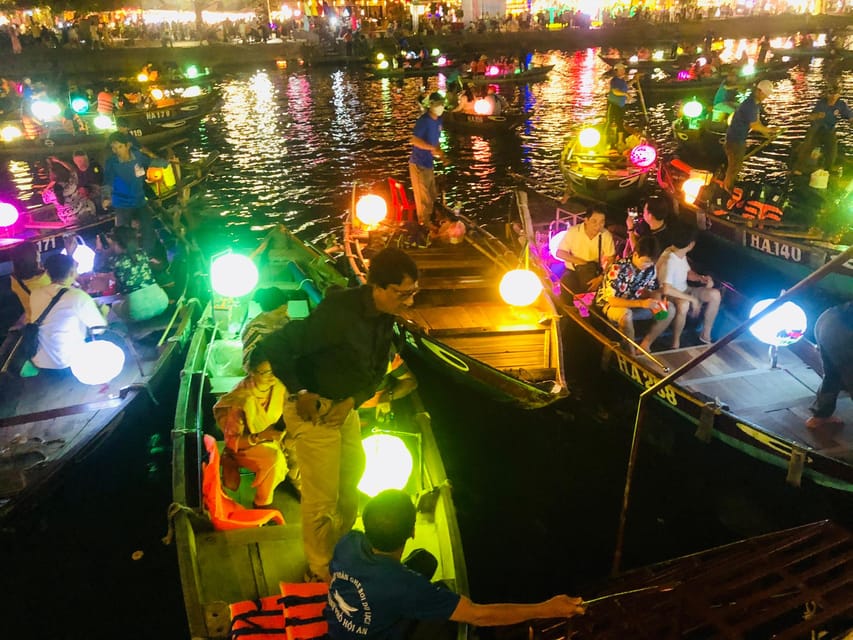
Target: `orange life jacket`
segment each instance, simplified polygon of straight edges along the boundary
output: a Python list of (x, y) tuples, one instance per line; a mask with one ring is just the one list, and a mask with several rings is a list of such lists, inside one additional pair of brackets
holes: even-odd
[(228, 530), (263, 526), (271, 521), (282, 525), (286, 523), (280, 511), (273, 509), (247, 509), (226, 495), (222, 490), (220, 470), (220, 457), (216, 441), (213, 436), (204, 434), (204, 446), (208, 453), (208, 462), (202, 465), (203, 485), (202, 489), (204, 504), (210, 516), (214, 528), (218, 530)]
[(323, 615), (323, 611), (328, 599), (328, 585), (322, 582), (312, 583), (282, 583), (280, 585), (282, 596), (281, 600), (284, 614), (284, 622), (287, 640), (305, 640), (325, 637), (328, 631), (328, 625)]
[(107, 91), (100, 91), (97, 96), (97, 111), (99, 114), (112, 115), (114, 111), (113, 94)]
[(283, 612), (280, 602), (282, 598), (277, 595), (260, 598), (260, 600), (251, 600), (230, 604), (231, 624), (228, 637), (231, 640), (246, 638), (250, 640), (284, 640), (286, 636)]

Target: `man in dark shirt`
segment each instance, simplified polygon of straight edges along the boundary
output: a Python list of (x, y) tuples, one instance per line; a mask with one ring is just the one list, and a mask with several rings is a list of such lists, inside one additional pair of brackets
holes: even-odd
[[(423, 550), (418, 550), (401, 563), (405, 542), (415, 535), (416, 511), (408, 495), (398, 490), (385, 490), (369, 501), (363, 512), (364, 532), (351, 531), (337, 544), (331, 564), (332, 579), (329, 589), (329, 600), (324, 615), (329, 625), (328, 636), (334, 640), (378, 639), (393, 640), (409, 637), (428, 637), (434, 639), (457, 636), (452, 628), (443, 633), (436, 623), (447, 620), (479, 626), (509, 625), (539, 618), (565, 618), (583, 614), (585, 609), (581, 598), (559, 595), (543, 602), (527, 604), (506, 603), (485, 605), (476, 603), (438, 584), (432, 584), (426, 572), (435, 570), (436, 559)], [(430, 626), (413, 633), (415, 621), (431, 621)]]
[(727, 158), (727, 169), (724, 183), (724, 187), (727, 192), (731, 193), (738, 175), (741, 169), (746, 151), (746, 141), (750, 131), (756, 131), (768, 138), (778, 134), (778, 129), (765, 126), (760, 120), (760, 104), (773, 93), (773, 84), (767, 80), (763, 80), (758, 83), (750, 96), (739, 105), (732, 118), (726, 133), (725, 144), (725, 150)]
[(356, 518), (358, 502), (357, 485), (363, 472), (365, 460), (360, 437), (360, 425), (356, 409), (375, 393), (391, 361), (394, 317), (411, 304), (418, 289), (418, 270), (413, 260), (401, 250), (388, 247), (371, 259), (367, 286), (330, 293), (309, 317), (291, 322), (261, 341), (274, 372), (292, 394), (285, 404), (284, 416), (288, 431), (294, 439), (296, 455), (301, 468), (302, 496), (301, 504), (304, 545), (312, 579), (330, 580), (328, 566), (335, 545), (342, 535), (350, 530)]
[(675, 224), (675, 220), (671, 206), (668, 200), (659, 196), (650, 196), (644, 203), (641, 218), (636, 219), (630, 215), (626, 218), (626, 225), (629, 240), (623, 252), (623, 257), (630, 257), (633, 252), (639, 238), (645, 236), (654, 237), (657, 241), (659, 251), (663, 251), (672, 244), (672, 240)]
[(826, 90), (823, 97), (819, 99), (808, 118), (812, 123), (796, 155), (796, 159), (793, 169), (794, 175), (800, 175), (807, 170), (812, 152), (820, 146), (823, 150), (823, 166), (828, 171), (832, 171), (837, 155), (836, 123), (841, 119), (851, 120), (853, 116), (853, 111), (844, 100), (840, 99), (841, 91), (838, 85), (829, 85)]

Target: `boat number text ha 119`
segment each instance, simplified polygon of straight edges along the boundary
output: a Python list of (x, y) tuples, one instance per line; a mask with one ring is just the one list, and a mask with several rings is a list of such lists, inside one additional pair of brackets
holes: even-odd
[(781, 258), (790, 262), (801, 263), (803, 259), (802, 248), (776, 240), (763, 235), (747, 232), (746, 235), (746, 243), (748, 247), (766, 254)]
[[(616, 351), (616, 355), (620, 372), (629, 377), (637, 383), (646, 388), (649, 388), (656, 384), (660, 379), (636, 365), (623, 354)], [(678, 405), (677, 397), (674, 389), (670, 384), (657, 390), (657, 395), (674, 406)]]

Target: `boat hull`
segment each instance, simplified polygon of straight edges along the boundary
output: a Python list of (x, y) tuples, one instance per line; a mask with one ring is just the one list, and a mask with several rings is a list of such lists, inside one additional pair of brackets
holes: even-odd
[(593, 160), (577, 154), (575, 140), (569, 140), (565, 146), (560, 158), (560, 168), (566, 184), (567, 192), (585, 199), (605, 203), (620, 203), (632, 198), (636, 198), (645, 188), (647, 183), (649, 168), (641, 169), (633, 166), (621, 156), (601, 156)]
[(444, 129), (475, 135), (490, 136), (510, 133), (525, 123), (529, 115), (524, 113), (511, 113), (494, 116), (489, 116), (456, 112), (448, 112), (443, 117), (442, 122)]
[(516, 83), (520, 84), (544, 81), (547, 77), (548, 73), (554, 68), (554, 65), (541, 65), (543, 66), (531, 67), (529, 70), (511, 74), (483, 75), (469, 75), (461, 77), (464, 82), (472, 82), (477, 86), (493, 84), (511, 84)]

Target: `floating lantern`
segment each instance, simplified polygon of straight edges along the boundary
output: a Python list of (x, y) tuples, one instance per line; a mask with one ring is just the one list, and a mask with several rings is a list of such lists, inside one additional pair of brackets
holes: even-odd
[(556, 258), (556, 252), (560, 245), (568, 230), (567, 229), (559, 232), (550, 237), (548, 243), (548, 248), (549, 252), (552, 257)]
[(248, 257), (238, 254), (228, 253), (213, 260), (210, 267), (210, 275), (212, 288), (217, 294), (228, 297), (240, 297), (247, 294), (253, 290), (257, 284), (259, 278), (257, 267)]
[(431, 56), (434, 58), (438, 57), (440, 54), (441, 53), (439, 49), (435, 48), (434, 47), (431, 51)]
[(492, 105), (487, 99), (482, 98), (475, 101), (474, 106), (474, 110), (476, 114), (486, 116), (491, 115), (492, 111)]
[(195, 65), (191, 65), (187, 68), (185, 76), (189, 79), (193, 79), (197, 78), (200, 74), (198, 67)]
[(689, 204), (693, 204), (698, 196), (700, 191), (705, 184), (705, 180), (700, 178), (690, 178), (685, 180), (681, 187), (685, 201)]
[(689, 118), (697, 118), (701, 116), (703, 111), (703, 105), (698, 101), (693, 99), (683, 104), (682, 109), (682, 114)]
[(61, 112), (59, 105), (53, 102), (37, 100), (33, 102), (31, 107), (32, 113), (38, 120), (43, 121), (51, 120), (57, 118)]
[(357, 220), (366, 226), (375, 226), (385, 219), (387, 212), (387, 204), (383, 198), (374, 194), (368, 194), (361, 197), (356, 204), (356, 216)]
[(16, 207), (9, 203), (0, 202), (0, 227), (9, 227), (15, 224), (19, 217), (19, 213)]
[(579, 131), (578, 140), (581, 147), (589, 149), (597, 146), (601, 140), (601, 134), (596, 128), (586, 128)]
[(196, 97), (200, 96), (202, 92), (200, 87), (194, 84), (193, 86), (186, 88), (182, 94), (184, 98), (189, 98)]
[(538, 277), (532, 271), (525, 269), (515, 269), (505, 274), (500, 283), (499, 288), (500, 294), (503, 300), (509, 304), (515, 306), (526, 306), (532, 304), (538, 297), (542, 290), (542, 284)]
[(84, 384), (93, 385), (106, 384), (119, 375), (124, 367), (125, 359), (125, 353), (117, 344), (104, 340), (96, 340), (83, 344), (71, 357), (71, 371), (77, 380)]
[(10, 126), (3, 127), (0, 131), (0, 135), (4, 142), (10, 142), (22, 136), (21, 130), (17, 127), (9, 125)]
[(372, 434), (365, 438), (362, 443), (366, 458), (365, 471), (358, 485), (359, 490), (372, 498), (382, 491), (389, 489), (403, 489), (407, 484), (414, 467), (412, 455), (401, 438), (388, 434)]
[(78, 114), (84, 114), (88, 111), (89, 107), (88, 100), (82, 97), (73, 97), (70, 104), (73, 111)]
[[(800, 340), (803, 336), (807, 327), (807, 318), (805, 313), (799, 306), (792, 302), (786, 302), (751, 325), (749, 330), (752, 335), (765, 344), (777, 347), (789, 346)], [(751, 318), (758, 314), (775, 301), (775, 299), (766, 299), (758, 302), (751, 309), (749, 316)]]
[(644, 169), (648, 168), (653, 165), (656, 159), (656, 151), (653, 146), (646, 144), (640, 144), (631, 149), (629, 155), (629, 159), (633, 165), (639, 168)]
[(287, 61), (284, 59), (277, 59), (276, 62), (276, 66), (278, 69), (282, 69), (282, 70), (287, 68)]
[(113, 119), (109, 116), (104, 114), (100, 114), (94, 118), (93, 122), (95, 127), (100, 130), (106, 130), (114, 128), (114, 123)]

